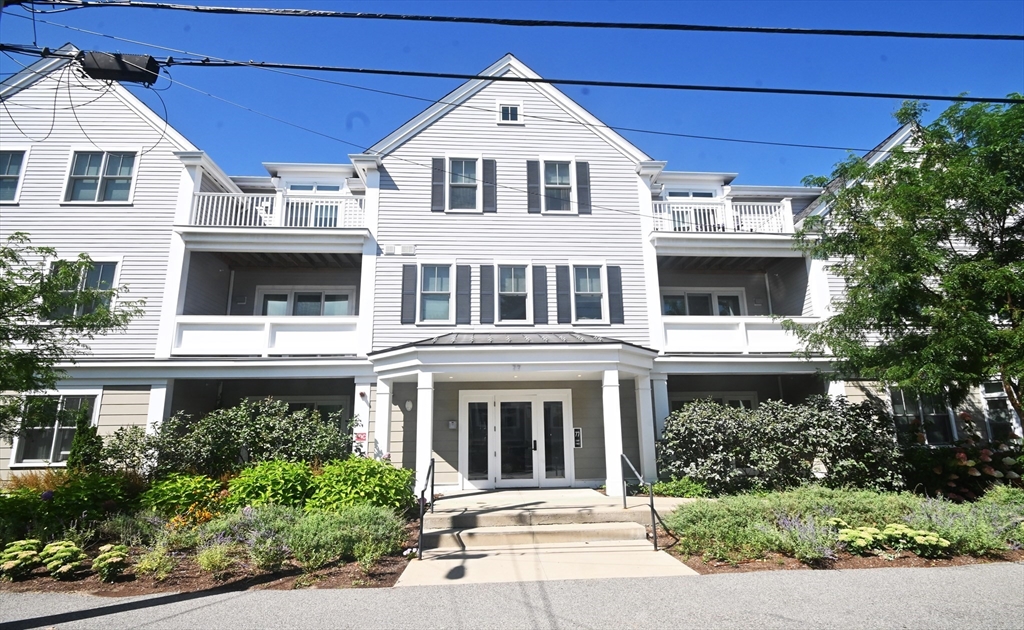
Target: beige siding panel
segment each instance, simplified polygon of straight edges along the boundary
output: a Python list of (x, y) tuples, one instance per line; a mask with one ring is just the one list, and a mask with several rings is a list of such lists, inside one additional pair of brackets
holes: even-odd
[(0, 482), (8, 480), (11, 472), (9, 467), (12, 456), (13, 456), (11, 442), (0, 442)]
[[(638, 179), (634, 163), (586, 127), (569, 121), (569, 115), (532, 86), (515, 84), (491, 84), (469, 99), (466, 106), (451, 111), (383, 159), (378, 237), (382, 244), (415, 244), (416, 256), (381, 256), (377, 262), (373, 346), (378, 349), (451, 332), (457, 327), (401, 325), (400, 310), (402, 265), (432, 259), (472, 265), (472, 319), (474, 332), (504, 329), (479, 323), (479, 265), (503, 260), (524, 261), (547, 265), (549, 325), (533, 327), (538, 331), (572, 330), (572, 326), (555, 324), (555, 266), (579, 259), (602, 259), (622, 268), (625, 324), (580, 326), (578, 330), (647, 345), (648, 334), (638, 199)], [(480, 155), (497, 160), (497, 212), (485, 214), (447, 214), (430, 211), (431, 158)], [(547, 155), (563, 155), (569, 153), (590, 164), (592, 215), (527, 214), (526, 162)], [(520, 126), (503, 126), (495, 124), (495, 101), (522, 101), (527, 124)]]
[[(636, 385), (634, 380), (622, 380), (620, 384), (620, 419), (622, 427), (623, 452), (637, 469), (641, 469), (638, 417), (636, 399)], [(629, 473), (630, 478), (633, 473)]]
[[(392, 387), (391, 451), (392, 462), (398, 467), (415, 468), (416, 399), (417, 383), (395, 383)], [(412, 411), (405, 411), (404, 404), (406, 400), (410, 400), (414, 402)]]
[(150, 386), (109, 386), (104, 388), (100, 404), (98, 424), (98, 433), (103, 436), (112, 435), (118, 428), (130, 426), (146, 426), (148, 417), (148, 407), (150, 391)]
[[(144, 312), (123, 331), (99, 336), (89, 344), (97, 357), (138, 357), (153, 356), (163, 298), (174, 214), (183, 166), (172, 151), (194, 150), (195, 146), (178, 144), (160, 128), (148, 123), (102, 82), (74, 76), (69, 69), (60, 76), (59, 92), (55, 79), (47, 78), (5, 100), (6, 107), (0, 110), (0, 135), (5, 146), (31, 146), (22, 174), (23, 181), (19, 204), (0, 207), (0, 239), (16, 231), (28, 232), (34, 245), (54, 247), (60, 256), (73, 257), (85, 252), (96, 260), (121, 259), (118, 281), (129, 289), (126, 299), (145, 300)], [(131, 205), (62, 203), (73, 150), (96, 151), (98, 147), (104, 150), (131, 150), (137, 152), (134, 197)]]
[(877, 382), (861, 381), (845, 381), (845, 394), (847, 399), (853, 403), (858, 403), (866, 401), (873, 401), (877, 402), (888, 401), (888, 391)]

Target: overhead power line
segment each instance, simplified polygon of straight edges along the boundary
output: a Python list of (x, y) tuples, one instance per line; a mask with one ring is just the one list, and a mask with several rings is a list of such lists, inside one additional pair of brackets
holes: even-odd
[[(607, 22), (560, 20), (551, 20), (375, 13), (260, 7), (221, 7), (127, 0), (35, 0), (36, 4), (75, 8), (109, 7), (158, 9), (213, 14), (248, 15), (313, 18), (332, 18), (366, 20), (380, 20), (489, 25), (517, 27), (567, 28), (661, 31), (835, 36), (893, 38), (1006, 41), (1024, 41), (1024, 34), (988, 34), (849, 29), (836, 29), (711, 25), (668, 23)], [(16, 0), (8, 4), (16, 4), (27, 0)]]

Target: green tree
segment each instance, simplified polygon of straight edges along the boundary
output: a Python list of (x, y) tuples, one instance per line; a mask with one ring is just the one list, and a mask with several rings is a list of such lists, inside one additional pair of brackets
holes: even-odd
[(94, 265), (84, 253), (73, 260), (57, 260), (57, 251), (53, 248), (32, 246), (26, 233), (15, 233), (0, 243), (0, 393), (0, 439), (12, 437), (19, 432), (23, 395), (54, 387), (66, 375), (58, 366), (88, 351), (88, 342), (98, 334), (120, 330), (141, 313), (142, 302), (114, 299), (128, 291), (125, 287), (109, 287), (89, 288), (83, 280)]
[(970, 388), (995, 377), (1000, 380), (1013, 408), (1021, 415), (1021, 381), (1024, 369), (1024, 105), (955, 104), (928, 125), (922, 123), (925, 106), (907, 101), (895, 116), (900, 123), (911, 125), (911, 139), (874, 164), (854, 156), (837, 165), (831, 178), (808, 178), (807, 184), (826, 185), (827, 216), (807, 219), (799, 233), (803, 248), (817, 258), (835, 261), (830, 272), (846, 281), (846, 297), (834, 305), (835, 315), (810, 328), (790, 327), (800, 335), (810, 353), (822, 352), (832, 355), (841, 374), (872, 379), (922, 393), (947, 394), (954, 404), (963, 400)]

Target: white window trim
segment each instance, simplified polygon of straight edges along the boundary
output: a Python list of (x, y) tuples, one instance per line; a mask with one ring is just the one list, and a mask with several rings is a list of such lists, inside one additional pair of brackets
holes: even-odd
[[(102, 388), (86, 388), (80, 389), (66, 388), (39, 391), (28, 395), (33, 396), (94, 397), (94, 404), (92, 412), (91, 427), (97, 427), (99, 418), (103, 392)], [(15, 436), (12, 441), (11, 456), (9, 463), (9, 468), (14, 469), (60, 468), (66, 468), (66, 462), (50, 462), (46, 460), (30, 460), (26, 462), (22, 460), (22, 449), (24, 445), (19, 435)]]
[[(347, 188), (345, 181), (333, 180), (293, 179), (289, 179), (282, 184), (284, 193), (289, 196), (329, 197), (351, 195)], [(313, 186), (313, 191), (294, 190), (290, 189), (292, 185), (305, 186)], [(336, 191), (324, 191), (318, 190), (318, 186), (336, 186), (340, 189)]]
[[(123, 268), (123, 256), (114, 255), (94, 256), (90, 255), (90, 258), (93, 263), (111, 263), (115, 264), (115, 273), (112, 282), (112, 289), (116, 289), (121, 286), (121, 276)], [(46, 258), (46, 271), (47, 277), (51, 273), (52, 267), (55, 262), (77, 262), (77, 257), (59, 256), (52, 258)], [(116, 293), (112, 295), (109, 307), (112, 312), (117, 304), (118, 295)], [(76, 303), (76, 314), (78, 305)], [(84, 277), (81, 281), (80, 282), (84, 281)]]
[[(602, 260), (588, 260), (583, 259), (570, 261), (570, 302), (573, 325), (585, 326), (592, 325), (610, 325), (610, 299), (608, 288), (607, 263)], [(576, 310), (576, 294), (575, 271), (576, 267), (596, 267), (600, 267), (602, 296), (602, 319), (592, 319), (578, 320)]]
[[(466, 152), (445, 152), (445, 213), (454, 214), (483, 214), (483, 157), (482, 153)], [(452, 170), (451, 166), (452, 160), (459, 160), (476, 161), (476, 204), (474, 209), (451, 209), (451, 180)]]
[(713, 313), (709, 317), (734, 317), (721, 315), (717, 314), (717, 300), (720, 295), (729, 296), (733, 296), (738, 295), (740, 299), (741, 316), (748, 316), (745, 288), (740, 287), (672, 287), (661, 289), (661, 299), (659, 305), (661, 307), (662, 317), (702, 317), (687, 315), (664, 315), (664, 298), (668, 296), (676, 297), (679, 296), (684, 296), (689, 293), (712, 294), (712, 309)]
[[(528, 261), (500, 260), (494, 262), (495, 283), (494, 300), (494, 316), (495, 325), (502, 326), (533, 326), (533, 300), (532, 263)], [(526, 318), (522, 320), (512, 320), (502, 321), (500, 315), (500, 270), (501, 266), (517, 266), (526, 268)]]
[[(542, 214), (561, 215), (574, 215), (578, 214), (578, 183), (576, 180), (576, 155), (543, 154), (539, 156), (540, 166), (541, 210)], [(547, 162), (569, 162), (570, 193), (569, 210), (548, 210), (545, 180), (545, 170)]]
[[(949, 443), (945, 444), (930, 444), (926, 428), (923, 423), (925, 421), (922, 404), (921, 395), (913, 392), (910, 393), (914, 393), (914, 399), (916, 403), (916, 415), (922, 423), (921, 430), (925, 437), (925, 445), (931, 447), (945, 447), (953, 445), (959, 438), (959, 432), (957, 426), (955, 412), (948, 400), (948, 396), (944, 395), (942, 396), (945, 406), (947, 412), (948, 426), (951, 438)], [(900, 390), (904, 396), (904, 404), (907, 391), (897, 387), (889, 387), (885, 389), (887, 410), (891, 418), (895, 419), (895, 413), (892, 398), (892, 390)]]
[(22, 162), (18, 177), (14, 200), (0, 201), (0, 205), (7, 206), (15, 206), (19, 204), (21, 195), (26, 177), (26, 173), (31, 151), (31, 145), (5, 144), (0, 148), (3, 152), (23, 152)]
[[(448, 326), (455, 325), (457, 266), (455, 260), (424, 260), (418, 262), (417, 274), (416, 305), (416, 326)], [(449, 266), (449, 320), (423, 320), (422, 304), (423, 266)]]
[[(296, 316), (291, 314), (294, 304), (294, 295), (298, 292), (317, 292), (348, 295), (351, 313), (343, 316), (319, 316), (320, 318), (335, 319), (344, 317), (348, 318), (355, 317), (356, 306), (355, 302), (356, 294), (356, 287), (348, 285), (257, 285), (254, 309), (254, 316), (269, 317), (292, 317), (307, 318), (311, 316)], [(264, 294), (283, 293), (288, 293), (287, 307), (288, 315), (282, 316), (262, 316), (262, 304)]]
[[(525, 126), (523, 100), (496, 100), (496, 121), (498, 125), (507, 126)], [(501, 108), (504, 106), (513, 106), (518, 108), (518, 120), (514, 121), (503, 121), (501, 117)]]
[[(140, 171), (141, 160), (145, 147), (125, 145), (116, 145), (109, 147), (100, 148), (93, 145), (75, 145), (70, 148), (68, 155), (60, 202), (60, 206), (130, 206), (134, 204), (134, 198)], [(128, 199), (124, 201), (79, 201), (67, 200), (71, 179), (71, 174), (76, 153), (96, 153), (99, 152), (104, 153), (104, 158), (101, 167), (100, 184), (102, 184), (102, 172), (106, 166), (106, 155), (112, 153), (135, 153), (135, 159), (129, 192)], [(97, 190), (98, 196), (102, 185)]]
[(292, 404), (297, 403), (330, 404), (341, 404), (344, 411), (348, 416), (347, 420), (353, 416), (353, 409), (351, 403), (351, 397), (347, 395), (329, 396), (303, 396), (299, 395), (291, 396), (278, 396), (270, 394), (265, 396), (251, 396), (247, 397), (248, 401), (254, 402), (271, 398)]
[[(723, 195), (720, 189), (716, 187), (710, 188), (697, 188), (689, 187), (685, 188), (677, 187), (671, 187), (664, 190), (664, 199), (670, 201), (679, 201), (686, 200), (692, 202), (709, 202), (721, 199)], [(694, 197), (692, 193), (710, 193), (712, 197)], [(690, 195), (686, 197), (677, 196), (673, 197), (670, 193), (685, 193)]]
[(1022, 420), (1010, 404), (1006, 393), (1003, 389), (998, 392), (990, 393), (985, 392), (983, 383), (979, 388), (983, 404), (987, 435), (991, 440), (992, 432), (991, 424), (992, 418), (989, 402), (997, 400), (1007, 401), (1007, 409), (1010, 415), (1010, 426), (1014, 433), (1020, 436), (1022, 428)]
[(759, 403), (756, 391), (702, 391), (698, 392), (680, 392), (670, 393), (670, 409), (673, 402), (690, 402), (701, 400), (720, 398), (723, 400), (723, 404), (728, 405), (728, 399), (739, 400), (747, 400), (752, 404), (752, 409), (756, 409)]

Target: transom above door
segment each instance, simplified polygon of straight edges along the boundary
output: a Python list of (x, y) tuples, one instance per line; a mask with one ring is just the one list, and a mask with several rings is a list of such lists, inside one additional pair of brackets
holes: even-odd
[(571, 390), (506, 390), (496, 391), (462, 390), (459, 396), (459, 475), (461, 488), (481, 488), (571, 486), (573, 482)]

